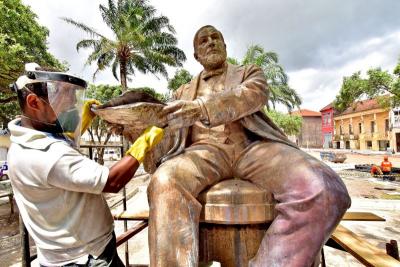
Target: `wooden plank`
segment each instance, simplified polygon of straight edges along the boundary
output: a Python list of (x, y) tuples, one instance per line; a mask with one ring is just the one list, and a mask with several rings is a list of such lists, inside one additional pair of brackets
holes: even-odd
[(148, 223), (149, 222), (142, 221), (140, 222), (121, 235), (117, 237), (116, 244), (117, 247), (125, 242), (138, 233), (142, 230), (147, 227)]
[(99, 144), (80, 144), (80, 148), (120, 148), (124, 146), (121, 145), (115, 145), (105, 144), (107, 145)]
[[(385, 219), (373, 213), (367, 212), (346, 212), (342, 220), (349, 221), (347, 220), (358, 221), (386, 221)], [(123, 211), (125, 212), (115, 213), (114, 212), (113, 216), (115, 220), (148, 220), (149, 215), (149, 211), (131, 212)]]
[(147, 221), (149, 217), (149, 211), (133, 212), (127, 212), (126, 211), (122, 212), (113, 214), (114, 220), (140, 220)]
[(369, 212), (346, 212), (342, 220), (362, 221), (386, 221), (385, 219), (373, 213)]
[(13, 193), (9, 191), (4, 191), (6, 190), (2, 191), (4, 190), (0, 190), (0, 197), (8, 197), (13, 195)]
[(362, 263), (367, 266), (382, 267), (396, 266), (400, 266), (400, 261), (398, 261), (392, 257), (386, 254), (384, 250), (379, 249), (367, 241), (358, 236), (354, 233), (348, 229), (341, 225), (338, 225), (331, 237), (335, 241), (341, 246), (348, 252), (356, 258)]

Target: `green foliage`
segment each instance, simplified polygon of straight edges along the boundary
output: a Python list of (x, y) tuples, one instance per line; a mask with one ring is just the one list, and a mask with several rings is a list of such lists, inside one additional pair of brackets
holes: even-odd
[[(20, 114), (21, 112), (18, 103), (15, 99), (15, 95), (11, 93), (5, 92), (0, 91), (0, 100), (4, 100), (4, 103), (0, 103), (0, 130), (1, 128), (1, 124), (5, 129), (7, 127), (7, 123), (15, 117), (15, 115)], [(12, 101), (8, 101), (11, 97)]]
[(354, 101), (362, 96), (366, 90), (367, 82), (359, 76), (362, 74), (359, 71), (348, 77), (344, 77), (341, 89), (334, 102), (334, 108), (340, 112), (343, 111), (353, 103)]
[[(242, 65), (254, 64), (260, 67), (263, 71), (265, 75), (268, 85), (270, 92), (270, 96), (267, 108), (270, 109), (270, 104), (274, 108), (277, 103), (280, 103), (286, 106), (289, 111), (293, 110), (295, 107), (299, 108), (302, 102), (300, 97), (295, 90), (288, 85), (288, 78), (282, 66), (278, 62), (278, 55), (273, 52), (266, 52), (261, 46), (257, 45), (251, 45), (248, 49), (244, 57), (241, 62)], [(239, 65), (239, 60), (232, 58), (228, 58), (227, 61), (232, 64)]]
[(152, 88), (148, 87), (137, 87), (129, 90), (134, 90), (141, 91), (145, 92), (151, 95), (155, 98), (156, 98), (162, 102), (167, 102), (169, 98), (167, 94), (162, 94), (155, 92), (157, 91)]
[[(121, 86), (99, 85), (97, 86), (92, 84), (91, 83), (86, 91), (86, 99), (95, 99), (103, 103), (107, 102), (113, 98), (118, 96), (122, 93)], [(91, 142), (103, 145), (107, 144), (113, 132), (109, 130), (110, 125), (99, 117), (95, 117), (88, 131)], [(103, 160), (104, 152), (104, 148), (96, 148), (97, 152), (98, 161), (100, 164), (104, 164), (104, 158)]]
[(15, 95), (9, 91), (8, 86), (18, 78), (24, 71), (24, 64), (28, 62), (35, 62), (42, 66), (54, 67), (60, 69), (66, 68), (47, 51), (47, 38), (49, 33), (47, 28), (39, 25), (36, 20), (36, 15), (31, 11), (29, 7), (23, 5), (20, 0), (2, 0), (0, 3), (0, 104), (0, 120), (5, 124), (10, 120), (20, 113)]
[(395, 68), (393, 72), (395, 76), (396, 75), (399, 79), (400, 77), (400, 60), (399, 58), (399, 62)]
[(175, 71), (174, 77), (168, 80), (168, 88), (169, 90), (174, 92), (175, 91), (182, 85), (188, 83), (192, 80), (193, 76), (186, 70), (182, 68)]
[(230, 57), (228, 57), (227, 60), (228, 63), (235, 65), (240, 65), (240, 63), (237, 59)]
[(384, 108), (391, 106), (394, 107), (400, 105), (400, 59), (398, 64), (393, 71), (393, 75), (386, 71), (381, 70), (381, 68), (377, 68), (369, 69), (365, 78), (361, 77), (361, 71), (357, 72), (348, 77), (344, 77), (341, 88), (335, 99), (334, 104), (335, 109), (341, 112), (348, 108), (357, 101), (366, 98), (378, 98), (378, 103)]
[[(82, 48), (88, 48), (93, 50), (87, 59), (87, 65), (96, 62), (98, 67), (94, 75), (99, 71), (111, 67), (113, 75), (117, 80), (120, 78), (123, 91), (127, 90), (127, 80), (129, 75), (134, 75), (136, 70), (145, 73), (160, 74), (167, 77), (166, 65), (171, 66), (181, 66), (186, 59), (184, 52), (176, 47), (177, 41), (174, 28), (170, 25), (168, 17), (162, 16), (156, 16), (156, 9), (148, 4), (147, 0), (108, 0), (108, 6), (102, 5), (99, 6), (100, 12), (104, 22), (112, 31), (114, 35), (112, 39), (108, 38), (87, 25), (73, 20), (69, 18), (63, 18), (63, 20), (73, 25), (89, 34), (94, 39), (84, 39), (77, 43), (76, 47), (78, 51)], [(116, 71), (119, 67), (119, 78)]]
[(101, 102), (102, 103), (104, 103), (120, 95), (122, 92), (121, 86), (102, 85), (98, 85), (90, 84), (87, 89), (86, 92), (86, 98), (89, 99), (95, 99)]
[(268, 117), (270, 117), (275, 124), (284, 131), (286, 135), (297, 135), (301, 132), (302, 122), (303, 121), (301, 116), (295, 115), (286, 114), (273, 110), (265, 110), (265, 114), (266, 113)]

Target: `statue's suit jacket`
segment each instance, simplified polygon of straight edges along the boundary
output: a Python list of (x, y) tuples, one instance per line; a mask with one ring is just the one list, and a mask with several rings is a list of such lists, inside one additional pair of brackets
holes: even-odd
[[(267, 102), (269, 93), (264, 74), (261, 69), (253, 65), (245, 66), (239, 66), (228, 64), (225, 76), (224, 87), (224, 91), (211, 95), (199, 98), (201, 100), (203, 113), (206, 113), (208, 119), (202, 122), (209, 127), (213, 127), (238, 120), (243, 126), (249, 138), (254, 141), (259, 140), (278, 142), (295, 147), (298, 147), (286, 137), (286, 136), (261, 110)], [(145, 161), (145, 169), (151, 173), (155, 171), (155, 164), (160, 158), (164, 156), (163, 162), (179, 154), (187, 147), (191, 145), (190, 127), (179, 130), (179, 134), (167, 133), (165, 138), (147, 158)], [(202, 74), (201, 73), (189, 83), (181, 86), (175, 93), (175, 99), (191, 101), (197, 98), (197, 92)]]

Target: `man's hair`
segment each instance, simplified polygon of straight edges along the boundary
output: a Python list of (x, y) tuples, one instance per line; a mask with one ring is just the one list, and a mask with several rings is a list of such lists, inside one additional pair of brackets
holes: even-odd
[(193, 41), (194, 51), (196, 51), (197, 45), (197, 41), (196, 43), (199, 34), (203, 29), (208, 28), (212, 28), (216, 31), (217, 31), (221, 38), (224, 43), (225, 43), (224, 38), (221, 32), (213, 26), (211, 25), (204, 25), (206, 26), (202, 26), (200, 29), (199, 28), (195, 34)]
[(36, 83), (32, 83), (25, 86), (27, 88), (23, 88), (19, 90), (17, 90), (17, 97), (20, 107), (22, 111), (25, 111), (26, 103), (26, 99), (29, 94), (35, 94), (39, 97), (40, 97), (44, 100), (48, 101), (47, 83), (45, 82), (38, 82)]
[[(22, 111), (25, 111), (26, 103), (26, 99), (28, 95), (33, 93), (40, 97), (44, 100), (48, 102), (48, 98), (47, 83), (45, 82), (38, 82), (36, 83), (26, 84), (24, 88), (17, 90), (17, 96), (18, 102)], [(58, 70), (54, 68), (50, 67), (41, 67), (35, 69), (39, 71), (58, 72)]]

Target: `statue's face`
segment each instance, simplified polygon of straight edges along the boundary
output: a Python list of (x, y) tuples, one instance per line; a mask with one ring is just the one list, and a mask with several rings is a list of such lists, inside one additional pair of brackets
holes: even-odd
[(219, 32), (215, 29), (211, 27), (208, 27), (203, 29), (199, 32), (197, 36), (195, 52), (194, 56), (203, 66), (207, 70), (211, 70), (216, 69), (222, 66), (222, 65), (226, 60), (227, 55), (226, 50), (226, 46)]

